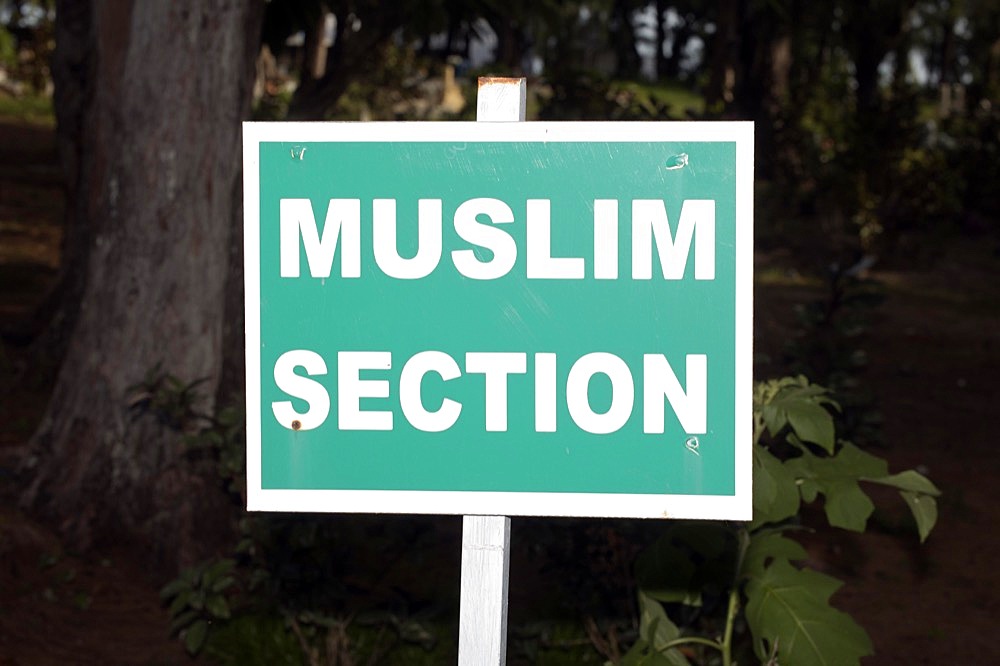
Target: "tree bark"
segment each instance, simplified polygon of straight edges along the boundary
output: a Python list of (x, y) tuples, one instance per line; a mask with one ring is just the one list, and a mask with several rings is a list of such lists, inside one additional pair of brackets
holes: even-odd
[(715, 113), (723, 110), (733, 103), (736, 84), (736, 72), (741, 47), (740, 34), (741, 0), (720, 0), (717, 7), (716, 30), (709, 45), (709, 80), (705, 92), (705, 103), (710, 112)]
[(636, 47), (636, 39), (632, 16), (634, 10), (633, 3), (628, 0), (614, 0), (612, 7), (610, 36), (615, 56), (615, 77), (623, 79), (630, 79), (635, 78), (639, 75), (640, 60)]
[[(242, 330), (226, 329), (227, 310), (236, 299), (226, 293), (238, 288), (231, 269), (239, 266), (241, 149), (241, 120), (248, 115), (263, 4), (255, 0), (179, 0), (171, 3), (139, 0), (91, 0), (72, 12), (59, 8), (57, 23), (72, 19), (89, 47), (82, 89), (73, 93), (78, 109), (66, 100), (68, 76), (56, 79), (60, 133), (71, 157), (69, 192), (78, 199), (68, 205), (85, 247), (77, 279), (82, 282), (79, 312), (49, 406), (33, 442), (26, 467), (34, 477), (23, 501), (55, 519), (78, 548), (111, 538), (141, 541), (164, 567), (189, 562), (210, 547), (224, 497), (186, 464), (180, 432), (153, 414), (129, 408), (129, 393), (156, 364), (185, 383), (201, 380), (199, 411), (212, 412), (223, 368), (224, 349), (241, 343)], [(68, 117), (82, 120), (76, 128), (62, 126)]]
[(85, 130), (85, 113), (91, 91), (95, 65), (92, 46), (91, 24), (92, 18), (88, 3), (71, 0), (56, 0), (57, 19), (55, 26), (56, 45), (52, 57), (51, 68), (54, 85), (54, 104), (57, 123), (57, 142), (64, 179), (64, 193), (67, 201), (59, 272), (54, 284), (36, 310), (27, 328), (33, 341), (31, 358), (26, 371), (35, 377), (52, 377), (63, 357), (78, 309), (86, 266), (87, 228), (80, 220), (83, 213), (82, 199), (78, 191), (81, 170), (85, 168), (80, 150), (81, 138)]
[[(389, 3), (370, 0), (358, 3), (328, 2), (328, 6), (337, 19), (334, 43), (327, 51), (323, 77), (302, 76), (289, 104), (286, 120), (320, 120), (325, 118), (346, 91), (350, 83), (377, 71), (384, 63), (385, 47), (399, 30), (412, 21), (420, 8), (418, 3)], [(351, 24), (357, 20), (357, 31)]]

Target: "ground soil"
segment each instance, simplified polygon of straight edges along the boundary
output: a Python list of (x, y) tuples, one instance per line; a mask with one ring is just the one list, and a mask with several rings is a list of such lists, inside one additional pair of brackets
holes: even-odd
[[(903, 504), (893, 492), (870, 489), (879, 507), (864, 536), (827, 529), (807, 540), (813, 564), (846, 582), (833, 599), (835, 605), (852, 614), (868, 631), (876, 648), (872, 664), (1000, 664), (1000, 644), (992, 632), (1000, 615), (1000, 569), (993, 564), (1000, 545), (1000, 505), (993, 495), (1000, 481), (1000, 454), (995, 433), (996, 380), (1000, 373), (1000, 244), (995, 237), (953, 239), (932, 251), (921, 265), (872, 271), (871, 277), (881, 285), (887, 300), (872, 313), (871, 329), (862, 342), (870, 361), (860, 380), (872, 391), (882, 417), (881, 442), (874, 452), (889, 460), (892, 471), (914, 468), (930, 477), (942, 491), (939, 522), (927, 542), (921, 546)], [(776, 285), (758, 287), (757, 345), (774, 348), (772, 336), (780, 339), (789, 328), (786, 312), (797, 302), (809, 301), (809, 288)]]
[[(991, 494), (1000, 486), (1000, 451), (994, 435), (995, 383), (1000, 372), (1000, 243), (996, 237), (983, 235), (935, 244), (907, 267), (876, 267), (870, 272), (887, 298), (870, 316), (871, 329), (862, 341), (870, 362), (859, 378), (872, 393), (883, 419), (878, 454), (888, 459), (894, 471), (913, 467), (927, 474), (943, 491), (938, 525), (926, 544), (920, 545), (900, 499), (889, 492), (875, 492), (880, 507), (865, 536), (824, 529), (806, 538), (812, 565), (846, 581), (833, 603), (851, 614), (869, 631), (877, 651), (870, 664), (1000, 664), (1000, 644), (992, 633), (1000, 613), (1000, 568), (992, 563), (1000, 549), (1000, 505)], [(0, 334), (0, 566), (0, 666), (47, 664), (181, 664), (189, 661), (178, 642), (167, 635), (168, 619), (157, 595), (159, 584), (133, 552), (112, 549), (75, 553), (59, 540), (58, 526), (43, 524), (17, 507), (18, 482), (14, 470), (47, 399), (45, 378), (21, 375), (31, 337), (31, 314), (49, 288), (58, 266), (63, 202), (52, 128), (0, 122)], [(822, 286), (801, 278), (781, 251), (757, 255), (756, 348), (777, 359), (795, 325), (794, 306), (823, 296)], [(512, 578), (512, 606), (531, 596)]]

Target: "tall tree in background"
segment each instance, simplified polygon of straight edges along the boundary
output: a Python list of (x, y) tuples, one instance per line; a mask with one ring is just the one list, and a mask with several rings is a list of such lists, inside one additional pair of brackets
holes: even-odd
[[(289, 105), (288, 116), (289, 120), (323, 119), (347, 89), (351, 82), (375, 75), (383, 65), (385, 47), (393, 37), (414, 20), (441, 8), (441, 0), (402, 0), (391, 2), (375, 0), (273, 0), (268, 4), (265, 25), (265, 39), (274, 51), (278, 51), (287, 36), (296, 30), (303, 30), (305, 37), (305, 54), (298, 84)], [(335, 16), (332, 44), (328, 49), (322, 46), (326, 16), (331, 13)]]
[(234, 315), (241, 283), (241, 121), (248, 115), (263, 4), (257, 0), (181, 0), (170, 2), (135, 0), (65, 0), (56, 7), (58, 44), (54, 65), (59, 138), (67, 170), (70, 228), (66, 250), (76, 288), (65, 292), (80, 305), (66, 318), (75, 323), (47, 412), (34, 439), (28, 464), (34, 479), (24, 499), (58, 520), (76, 543), (85, 545), (96, 536), (122, 535), (146, 540), (166, 565), (192, 557), (196, 540), (219, 531), (203, 529), (212, 516), (212, 491), (184, 466), (180, 434), (158, 414), (130, 407), (130, 391), (159, 363), (183, 382), (201, 380), (202, 410), (211, 411), (223, 374), (224, 350), (243, 335)]

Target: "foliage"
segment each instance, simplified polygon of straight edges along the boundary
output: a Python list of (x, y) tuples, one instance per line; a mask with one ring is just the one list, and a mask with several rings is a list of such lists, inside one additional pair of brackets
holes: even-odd
[[(921, 542), (927, 538), (935, 523), (937, 487), (913, 470), (890, 475), (885, 461), (836, 436), (834, 414), (840, 409), (827, 390), (799, 376), (759, 383), (754, 392), (753, 455), (753, 521), (745, 524), (690, 522), (671, 524), (635, 562), (639, 594), (638, 636), (620, 664), (678, 665), (710, 662), (716, 652), (727, 666), (754, 653), (761, 661), (785, 664), (852, 664), (872, 651), (867, 635), (851, 618), (828, 603), (840, 582), (801, 565), (806, 551), (790, 536), (802, 528), (802, 507), (820, 499), (830, 526), (861, 532), (875, 509), (864, 488), (871, 483), (896, 488), (913, 514)], [(368, 551), (389, 559), (413, 552), (424, 535), (415, 522), (384, 526), (379, 536), (360, 524), (352, 528), (293, 515), (249, 515), (240, 523), (243, 535), (232, 556), (209, 561), (187, 570), (161, 591), (172, 618), (171, 628), (193, 655), (205, 649), (222, 663), (238, 663), (243, 635), (254, 633), (263, 653), (275, 655), (268, 663), (282, 663), (290, 649), (311, 664), (360, 655), (407, 655), (405, 663), (443, 659), (437, 630), (423, 617), (376, 608), (348, 610), (351, 593), (342, 576), (352, 558), (366, 558)], [(230, 489), (235, 471), (242, 469), (241, 422), (233, 409), (211, 418), (199, 416), (204, 427), (188, 434), (189, 446), (206, 460), (212, 460)], [(196, 385), (184, 385), (155, 368), (136, 392), (137, 403), (178, 426), (190, 421), (197, 398)]]
[(927, 538), (936, 520), (937, 487), (912, 469), (890, 476), (886, 462), (836, 437), (831, 410), (839, 409), (826, 390), (799, 376), (765, 382), (756, 386), (754, 404), (753, 481), (753, 519), (749, 524), (691, 523), (671, 526), (637, 561), (641, 622), (639, 639), (620, 662), (624, 664), (675, 665), (708, 661), (707, 651), (720, 654), (723, 665), (731, 665), (747, 640), (757, 660), (786, 666), (821, 664), (854, 664), (873, 651), (866, 633), (851, 617), (829, 605), (830, 596), (842, 585), (836, 579), (798, 564), (807, 558), (804, 549), (788, 535), (801, 528), (801, 504), (814, 502), (821, 496), (829, 525), (862, 532), (875, 507), (863, 489), (871, 483), (897, 488), (913, 514), (921, 542)]
[[(308, 516), (260, 514), (246, 517), (239, 522), (242, 535), (231, 556), (211, 559), (185, 570), (160, 591), (171, 618), (171, 633), (177, 635), (192, 656), (205, 651), (220, 663), (329, 663), (346, 663), (346, 655), (363, 649), (370, 653), (406, 653), (405, 663), (419, 663), (410, 648), (430, 655), (437, 647), (436, 633), (421, 619), (405, 613), (370, 613), (354, 622), (352, 613), (344, 609), (347, 590), (340, 576), (363, 544), (386, 556), (395, 548), (405, 552), (419, 539), (419, 528), (411, 524), (408, 533), (397, 525), (383, 531), (381, 540), (329, 521), (321, 522)], [(230, 406), (210, 415), (200, 410), (202, 380), (184, 382), (157, 364), (129, 392), (128, 406), (135, 412), (153, 416), (164, 426), (180, 433), (192, 467), (214, 475), (232, 498), (237, 511), (245, 505), (245, 419), (240, 409)], [(253, 634), (260, 651), (254, 661), (244, 661), (246, 634)], [(355, 647), (352, 640), (360, 634), (365, 639)], [(365, 634), (373, 626), (377, 639)], [(442, 658), (438, 654), (427, 663), (438, 663)]]
[(8, 84), (0, 88), (0, 94), (14, 90), (18, 96), (26, 92), (47, 96), (47, 89), (51, 81), (50, 62), (55, 45), (54, 32), (55, 0), (1, 0), (0, 5), (0, 84)]
[(198, 429), (203, 421), (210, 418), (197, 409), (197, 405), (200, 400), (199, 387), (204, 384), (205, 378), (187, 382), (164, 370), (160, 361), (148, 370), (141, 381), (129, 387), (127, 401), (129, 408), (136, 412), (150, 414), (167, 427), (182, 432), (192, 432)]
[(0, 67), (8, 68), (12, 68), (16, 65), (17, 59), (16, 45), (15, 38), (5, 26), (0, 26)]
[(215, 663), (221, 666), (301, 666), (302, 658), (299, 644), (292, 631), (280, 615), (263, 613), (246, 613), (235, 617), (227, 622), (216, 624), (206, 640), (204, 654)]
[[(312, 107), (318, 118), (429, 118), (430, 85), (446, 57), (467, 58), (470, 39), (479, 29), (497, 36), (494, 70), (515, 73), (533, 55), (542, 61), (542, 77), (530, 86), (540, 116), (553, 119), (650, 120), (702, 115), (752, 118), (758, 122), (760, 180), (775, 193), (767, 216), (782, 239), (803, 238), (834, 251), (893, 252), (901, 235), (910, 232), (983, 233), (1000, 217), (1000, 113), (996, 57), (997, 3), (884, 0), (862, 10), (842, 0), (711, 3), (692, 1), (668, 3), (678, 16), (673, 22), (657, 15), (655, 37), (637, 37), (632, 12), (649, 4), (634, 2), (407, 0), (403, 2), (270, 0), (263, 39), (297, 68), (299, 55), (284, 46), (295, 31), (314, 29), (327, 7), (338, 15), (341, 34), (321, 84), (336, 91)], [(801, 308), (802, 335), (791, 340), (790, 354), (800, 371), (830, 388), (830, 393), (798, 377), (758, 386), (754, 444), (754, 519), (749, 525), (693, 524), (671, 526), (639, 560), (641, 632), (626, 663), (686, 663), (716, 651), (729, 658), (746, 645), (762, 660), (813, 664), (817, 645), (849, 663), (871, 648), (861, 631), (828, 603), (836, 583), (800, 565), (806, 555), (790, 535), (800, 528), (803, 503), (821, 503), (830, 525), (862, 532), (874, 508), (864, 489), (872, 483), (896, 488), (913, 515), (922, 541), (935, 524), (937, 488), (913, 470), (891, 475), (885, 463), (859, 446), (872, 439), (858, 419), (861, 317), (855, 316), (878, 294), (847, 267), (830, 271), (827, 299)], [(190, 569), (163, 591), (184, 644), (225, 662), (226, 647), (255, 640), (267, 663), (279, 663), (293, 649), (314, 660), (362, 634), (378, 645), (383, 631), (409, 648), (431, 655), (428, 624), (405, 608), (364, 622), (345, 611), (346, 585), (339, 576), (358, 536), (299, 517), (255, 516), (243, 521), (243, 539), (232, 556)], [(205, 414), (197, 397), (202, 383), (181, 381), (158, 366), (132, 392), (130, 407), (181, 433), (191, 463), (218, 477), (240, 508), (244, 503), (242, 414), (233, 408)], [(0, 3), (15, 20), (0, 29), (0, 63), (39, 91), (46, 90), (53, 31), (50, 0)], [(634, 70), (634, 46), (645, 38), (659, 55), (684, 25), (704, 44), (704, 55), (653, 81), (640, 80)], [(0, 98), (0, 116), (52, 122), (51, 100), (44, 94)], [(281, 89), (258, 104), (259, 118), (283, 118), (292, 102), (292, 90)], [(868, 100), (860, 93), (872, 50), (883, 80)], [(926, 54), (928, 80), (913, 79), (906, 64), (910, 52)], [(44, 9), (38, 23), (23, 22), (22, 7)], [(773, 57), (787, 41), (787, 76)], [(964, 103), (941, 104), (945, 92), (963, 91)], [(844, 638), (831, 647), (823, 644), (835, 630)], [(739, 84), (724, 92), (719, 83), (729, 77)], [(430, 45), (443, 32), (445, 47)]]
[(840, 437), (863, 446), (878, 444), (881, 415), (876, 408), (873, 397), (862, 381), (868, 362), (865, 341), (870, 313), (885, 300), (881, 286), (865, 275), (876, 259), (872, 256), (865, 256), (852, 264), (832, 263), (826, 272), (823, 293), (816, 300), (799, 305), (795, 308), (798, 326), (787, 338), (784, 351), (785, 366), (792, 372), (806, 376), (826, 387), (843, 408), (833, 412)]
[(222, 408), (215, 416), (206, 418), (202, 427), (195, 432), (187, 434), (183, 441), (190, 459), (207, 467), (220, 479), (225, 490), (243, 506), (246, 496), (245, 453), (245, 415), (243, 410), (233, 406)]
[(0, 93), (0, 119), (11, 120), (36, 125), (53, 125), (55, 122), (52, 98), (47, 96), (26, 94), (15, 97), (9, 97)]
[(178, 578), (166, 585), (160, 592), (161, 599), (168, 604), (168, 611), (171, 616), (171, 633), (179, 636), (188, 652), (193, 655), (201, 652), (207, 638), (210, 624), (216, 621), (227, 620), (232, 616), (228, 596), (236, 581), (234, 577), (235, 560), (227, 558), (205, 562), (183, 571)]
[(142, 380), (129, 388), (128, 406), (135, 412), (149, 414), (165, 426), (180, 433), (188, 458), (199, 471), (214, 474), (220, 479), (225, 490), (239, 502), (239, 506), (245, 505), (245, 417), (242, 409), (232, 406), (222, 408), (215, 414), (207, 414), (199, 407), (202, 397), (199, 390), (205, 382), (204, 378), (186, 382), (163, 370), (161, 361), (149, 369)]
[[(859, 252), (902, 256), (900, 238), (914, 231), (935, 234), (987, 229), (1000, 213), (995, 187), (999, 151), (995, 36), (1000, 14), (989, 2), (947, 3), (886, 0), (863, 10), (841, 0), (733, 3), (616, 1), (526, 2), (411, 0), (396, 3), (275, 0), (268, 3), (263, 40), (285, 62), (292, 85), (283, 92), (265, 95), (256, 109), (260, 118), (389, 119), (471, 118), (471, 103), (460, 113), (440, 111), (440, 82), (446, 61), (454, 65), (467, 100), (474, 96), (473, 43), (494, 46), (487, 74), (531, 75), (529, 116), (547, 119), (647, 120), (734, 117), (757, 121), (758, 179), (774, 195), (762, 197), (769, 235), (812, 239), (812, 254), (838, 256)], [(324, 57), (325, 74), (309, 73), (305, 52), (286, 45), (293, 34), (314, 35), (329, 11), (338, 17), (333, 44)], [(641, 51), (648, 61), (640, 73), (637, 56)], [(909, 64), (914, 56), (924, 63), (916, 72)], [(704, 48), (685, 51), (699, 40)]]
[(625, 121), (682, 119), (700, 116), (704, 108), (704, 99), (695, 91), (677, 84), (655, 83), (631, 80), (608, 79), (593, 71), (579, 70), (569, 70), (560, 73), (559, 77), (538, 82), (548, 90), (538, 116), (544, 119), (614, 120)]

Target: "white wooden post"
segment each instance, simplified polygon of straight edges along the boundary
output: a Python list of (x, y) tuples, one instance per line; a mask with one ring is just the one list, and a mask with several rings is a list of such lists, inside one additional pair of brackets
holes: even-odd
[[(458, 666), (503, 666), (506, 661), (508, 590), (510, 544), (510, 518), (506, 516), (463, 516), (459, 645)], [(481, 77), (478, 82), (477, 121), (525, 121), (526, 83), (524, 78)]]
[(477, 116), (477, 121), (524, 121), (526, 106), (526, 79), (522, 78), (490, 77), (480, 77), (478, 81)]
[(510, 529), (510, 518), (505, 516), (463, 516), (463, 527), (459, 645), (458, 666), (503, 666), (506, 662), (506, 654)]

